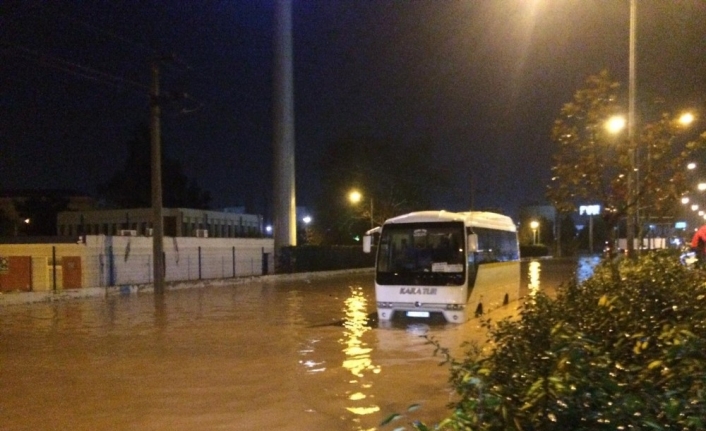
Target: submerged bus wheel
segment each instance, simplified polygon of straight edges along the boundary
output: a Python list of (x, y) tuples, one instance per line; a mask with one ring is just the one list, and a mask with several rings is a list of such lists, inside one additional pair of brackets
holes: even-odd
[(479, 303), (476, 309), (475, 314), (476, 317), (481, 316), (483, 313), (483, 308), (482, 303)]

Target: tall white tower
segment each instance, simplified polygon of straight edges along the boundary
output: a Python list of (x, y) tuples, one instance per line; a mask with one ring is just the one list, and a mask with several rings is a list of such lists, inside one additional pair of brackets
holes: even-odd
[(274, 164), (273, 168), (274, 188), (274, 239), (275, 255), (279, 254), (281, 248), (292, 245), (296, 245), (296, 208), (295, 185), (295, 158), (294, 103), (292, 45), (292, 0), (277, 0), (275, 8), (274, 72)]

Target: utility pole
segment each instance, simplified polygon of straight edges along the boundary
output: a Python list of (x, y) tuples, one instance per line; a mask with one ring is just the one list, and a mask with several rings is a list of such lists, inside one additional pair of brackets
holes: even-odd
[(636, 218), (639, 222), (639, 172), (637, 164), (638, 156), (638, 151), (635, 139), (635, 122), (636, 60), (635, 56), (636, 40), (636, 22), (637, 18), (636, 7), (636, 0), (630, 0), (629, 47), (629, 96), (628, 119), (628, 138), (630, 165), (630, 169), (627, 180), (628, 192), (628, 201), (626, 227), (627, 253), (631, 258), (635, 257), (635, 228)]
[(165, 271), (163, 249), (163, 228), (162, 205), (161, 147), (161, 128), (160, 117), (161, 113), (159, 79), (159, 67), (160, 59), (153, 59), (151, 63), (151, 74), (152, 80), (150, 90), (150, 123), (151, 145), (151, 186), (153, 229), (152, 233), (153, 241), (153, 268), (154, 290), (155, 294), (164, 294)]
[(277, 0), (275, 4), (275, 35), (274, 68), (274, 162), (273, 170), (274, 184), (274, 240), (275, 254), (279, 255), (284, 247), (296, 245), (296, 207), (295, 184), (295, 159), (294, 106), (292, 40), (292, 0)]

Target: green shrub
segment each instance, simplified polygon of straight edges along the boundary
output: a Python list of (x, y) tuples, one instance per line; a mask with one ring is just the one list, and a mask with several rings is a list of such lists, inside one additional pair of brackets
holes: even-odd
[(492, 344), (490, 353), (482, 352), (478, 346), (470, 346), (461, 360), (454, 359), (435, 340), (431, 339), (450, 366), (450, 381), (458, 396), (450, 416), (439, 424), (440, 429), (471, 430), (702, 430), (706, 427), (706, 280), (703, 272), (686, 269), (672, 256), (649, 254), (636, 261), (626, 260), (619, 263), (604, 262), (596, 268), (594, 276), (580, 284), (573, 283), (561, 288), (555, 300), (539, 295), (533, 302), (527, 303), (518, 319), (486, 323)]

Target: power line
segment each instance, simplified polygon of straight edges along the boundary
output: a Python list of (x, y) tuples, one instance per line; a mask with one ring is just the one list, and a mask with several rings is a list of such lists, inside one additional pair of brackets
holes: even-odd
[(76, 76), (117, 87), (122, 88), (127, 84), (137, 89), (148, 91), (149, 86), (101, 71), (70, 61), (50, 56), (28, 48), (6, 41), (0, 40), (0, 45), (8, 49), (13, 51), (16, 56), (36, 63), (44, 67), (60, 70)]

